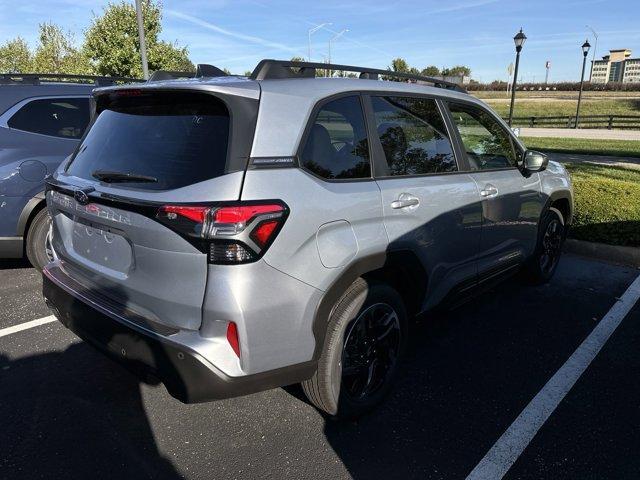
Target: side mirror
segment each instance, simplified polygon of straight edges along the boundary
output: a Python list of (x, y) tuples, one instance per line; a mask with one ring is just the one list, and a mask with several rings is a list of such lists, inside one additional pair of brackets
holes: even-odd
[(526, 150), (524, 154), (523, 168), (525, 172), (529, 173), (529, 174), (545, 170), (548, 164), (548, 157), (544, 154), (536, 151), (530, 150)]

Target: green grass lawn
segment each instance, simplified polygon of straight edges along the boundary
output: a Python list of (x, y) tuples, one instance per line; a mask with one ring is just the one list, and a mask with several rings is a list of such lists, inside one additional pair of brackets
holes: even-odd
[(589, 139), (559, 138), (535, 137), (520, 137), (527, 147), (532, 149), (551, 152), (572, 153), (634, 157), (640, 158), (640, 141)]
[(576, 239), (618, 245), (640, 247), (640, 171), (621, 168), (588, 164), (566, 164), (574, 183), (575, 203), (575, 214), (570, 236)]
[[(522, 91), (518, 90), (516, 94), (516, 101), (520, 99), (546, 98), (555, 99), (576, 100), (579, 93), (578, 91)], [(584, 91), (582, 96), (583, 100), (605, 98), (636, 98), (640, 99), (640, 91)], [(491, 99), (510, 99), (510, 93), (508, 94), (502, 90), (500, 91), (469, 91), (471, 95), (484, 100)]]
[[(572, 116), (576, 114), (577, 100), (536, 99), (516, 98), (514, 106), (514, 117), (547, 116)], [(603, 98), (601, 99), (590, 99), (582, 101), (580, 113), (585, 116), (592, 115), (640, 115), (640, 99), (629, 99)], [(509, 102), (490, 100), (490, 99), (485, 102), (500, 115), (507, 118), (509, 111)]]

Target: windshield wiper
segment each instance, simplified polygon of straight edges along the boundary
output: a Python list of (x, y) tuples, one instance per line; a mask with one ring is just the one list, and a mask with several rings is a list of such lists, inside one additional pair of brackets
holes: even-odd
[(154, 177), (150, 176), (132, 173), (103, 170), (95, 170), (91, 175), (101, 181), (108, 183), (136, 182), (157, 183), (158, 179)]

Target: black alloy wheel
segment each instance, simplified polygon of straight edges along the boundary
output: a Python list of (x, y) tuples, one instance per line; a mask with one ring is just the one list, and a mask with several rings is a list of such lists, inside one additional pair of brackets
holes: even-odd
[(345, 336), (342, 358), (342, 384), (343, 392), (353, 401), (365, 401), (380, 390), (386, 384), (398, 361), (402, 339), (402, 334), (399, 316), (392, 306), (384, 303), (376, 303), (363, 311), (350, 325)]

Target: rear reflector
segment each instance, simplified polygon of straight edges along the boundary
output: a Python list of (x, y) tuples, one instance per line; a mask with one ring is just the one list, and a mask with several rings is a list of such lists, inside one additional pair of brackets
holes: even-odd
[(229, 322), (227, 329), (227, 340), (229, 344), (235, 353), (238, 358), (240, 357), (240, 350), (238, 334), (237, 327), (234, 322)]

